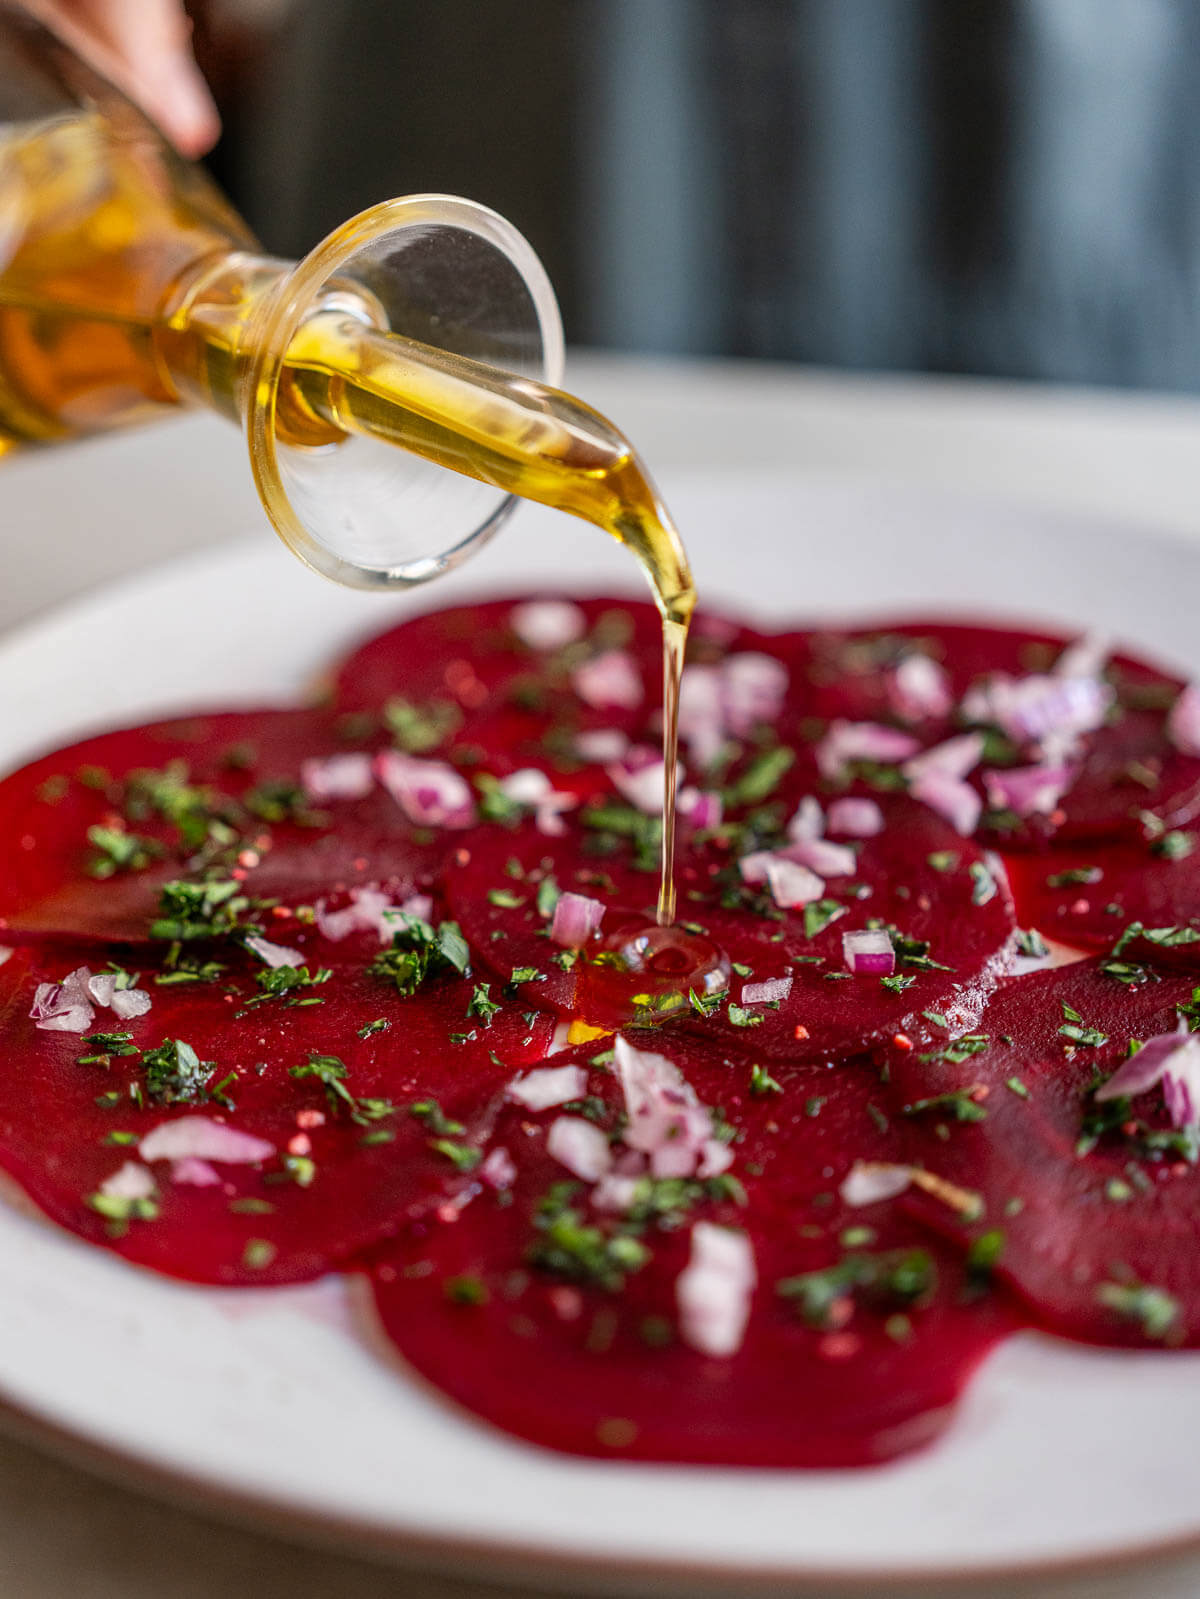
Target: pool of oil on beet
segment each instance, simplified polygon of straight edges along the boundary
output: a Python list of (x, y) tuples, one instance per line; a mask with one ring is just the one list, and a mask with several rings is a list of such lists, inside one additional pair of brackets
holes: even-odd
[(646, 919), (644, 913), (616, 911), (605, 917), (607, 928), (580, 960), (577, 1004), (580, 1015), (592, 1026), (615, 1029), (634, 1021), (643, 1022), (676, 1014), (693, 1003), (719, 994), (728, 987), (731, 970), (728, 956), (712, 939), (676, 924), (664, 927)]

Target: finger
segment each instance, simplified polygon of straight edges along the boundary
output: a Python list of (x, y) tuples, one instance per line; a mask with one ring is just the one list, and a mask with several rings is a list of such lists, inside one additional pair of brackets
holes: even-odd
[(91, 63), (128, 91), (185, 155), (196, 156), (210, 148), (220, 133), (219, 114), (191, 52), (190, 25), (179, 0), (40, 0), (35, 8), (82, 52)]

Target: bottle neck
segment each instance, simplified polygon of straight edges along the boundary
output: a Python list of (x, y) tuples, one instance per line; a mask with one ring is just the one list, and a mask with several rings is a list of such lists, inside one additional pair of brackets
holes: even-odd
[[(194, 264), (168, 291), (154, 326), (155, 349), (166, 383), (180, 403), (205, 406), (236, 422), (244, 421), (252, 397), (246, 392), (251, 362), (263, 339), (267, 308), (275, 302), (293, 266), (289, 262), (240, 250), (211, 255)], [(337, 442), (345, 436), (341, 429), (315, 413), (300, 394), (286, 387), (280, 396), (276, 424), (280, 439), (289, 444), (317, 446)], [(374, 320), (364, 295), (329, 295), (330, 303), (349, 314)]]

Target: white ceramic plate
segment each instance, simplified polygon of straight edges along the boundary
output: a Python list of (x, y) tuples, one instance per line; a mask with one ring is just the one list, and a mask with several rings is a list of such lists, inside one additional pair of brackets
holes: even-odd
[[(631, 1574), (646, 1584), (674, 1572), (694, 1594), (709, 1582), (753, 1586), (857, 1579), (882, 1585), (1087, 1562), (1200, 1537), (1195, 1461), (1200, 1424), (1200, 1356), (1095, 1352), (1027, 1334), (998, 1350), (972, 1387), (949, 1434), (929, 1452), (883, 1469), (839, 1474), (654, 1469), (565, 1459), (514, 1443), (448, 1408), (366, 1343), (338, 1279), (300, 1290), (225, 1292), (192, 1289), (143, 1273), (0, 1205), (0, 1397), (38, 1423), (177, 1484), (403, 1552), (433, 1553), (491, 1571), (534, 1569), (543, 1581)], [(1137, 533), (887, 486), (761, 475), (685, 480), (668, 486), (705, 596), (777, 620), (820, 611), (971, 610), (1097, 625), (1200, 669), (1194, 606), (1200, 591), (1200, 549)], [(89, 729), (192, 706), (294, 699), (336, 649), (416, 609), (528, 583), (637, 588), (629, 557), (583, 526), (530, 509), (461, 577), (407, 599), (378, 601), (326, 587), (270, 543), (215, 551), (111, 589), (12, 636), (0, 649), (0, 769)]]

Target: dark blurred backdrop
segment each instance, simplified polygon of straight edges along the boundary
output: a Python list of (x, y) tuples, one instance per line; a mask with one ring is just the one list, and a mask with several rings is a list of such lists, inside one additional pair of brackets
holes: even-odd
[(211, 165), (272, 250), (297, 255), (350, 213), (387, 195), (431, 189), (463, 193), (498, 208), (529, 236), (552, 274), (571, 341), (625, 349), (767, 357), (863, 369), (934, 370), (1186, 389), (1200, 389), (1200, 0), (195, 0), (198, 48), (227, 123)]

